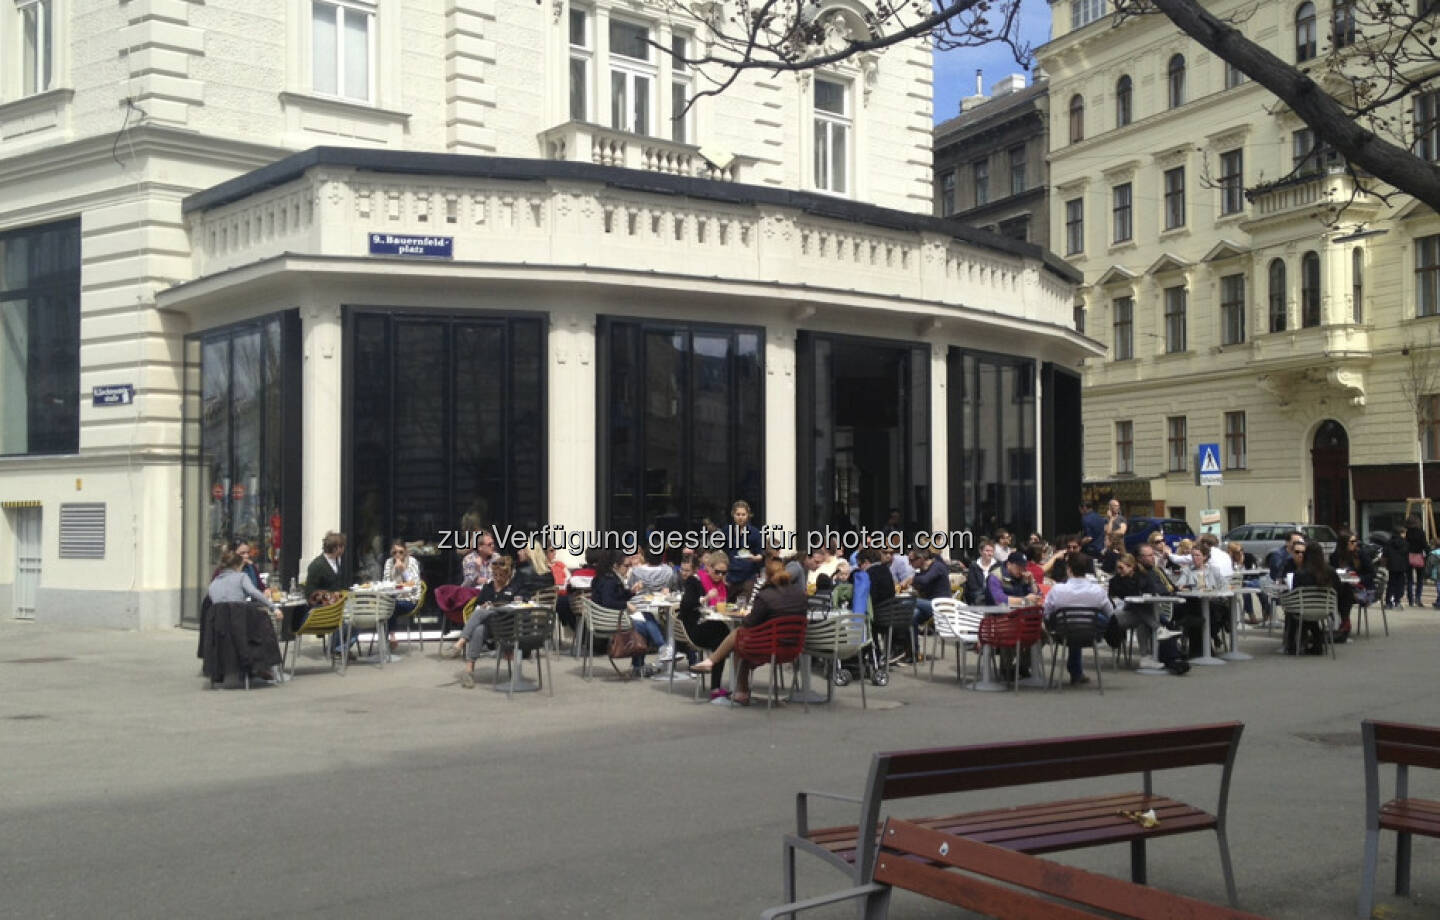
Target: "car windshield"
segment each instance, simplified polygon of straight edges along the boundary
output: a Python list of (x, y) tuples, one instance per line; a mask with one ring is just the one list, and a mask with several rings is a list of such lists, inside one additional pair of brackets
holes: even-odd
[(1166, 535), (1176, 535), (1184, 537), (1194, 536), (1187, 522), (1170, 520), (1163, 523), (1163, 530)]
[(1330, 527), (1321, 525), (1312, 525), (1302, 528), (1307, 540), (1316, 541), (1324, 543), (1333, 543), (1337, 541), (1337, 535)]

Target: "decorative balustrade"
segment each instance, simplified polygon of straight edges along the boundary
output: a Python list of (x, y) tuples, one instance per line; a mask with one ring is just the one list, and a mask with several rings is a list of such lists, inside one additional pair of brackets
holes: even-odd
[(1352, 177), (1337, 167), (1325, 172), (1283, 180), (1272, 185), (1255, 190), (1252, 194), (1256, 215), (1262, 218), (1277, 216), (1303, 210), (1320, 210), (1358, 205), (1365, 206), (1374, 204), (1371, 196), (1356, 186)]
[(752, 158), (736, 156), (727, 164), (713, 164), (701, 154), (699, 147), (615, 130), (588, 123), (571, 121), (540, 134), (541, 153), (548, 159), (584, 162), (720, 181), (738, 182), (742, 181), (742, 170), (753, 162)]
[[(1062, 279), (1052, 276), (1037, 260), (966, 244), (941, 233), (869, 225), (775, 204), (748, 204), (625, 188), (621, 185), (539, 175), (532, 179), (467, 176), (410, 176), (327, 166), (311, 168), (292, 181), (190, 215), (196, 275), (203, 276), (285, 255), (353, 258), (362, 271), (372, 233), (453, 237), (454, 262), (524, 267), (525, 271), (584, 266), (640, 273), (663, 273), (721, 282), (756, 282), (852, 292), (856, 295), (964, 307), (997, 315), (1067, 326), (1072, 322), (1073, 291)], [(636, 138), (600, 134), (590, 136), (589, 155), (629, 157), (635, 151)], [(662, 162), (670, 170), (694, 169), (694, 164), (679, 156)], [(572, 137), (554, 137), (546, 142), (573, 154)], [(435, 263), (413, 263), (406, 271), (436, 272)]]

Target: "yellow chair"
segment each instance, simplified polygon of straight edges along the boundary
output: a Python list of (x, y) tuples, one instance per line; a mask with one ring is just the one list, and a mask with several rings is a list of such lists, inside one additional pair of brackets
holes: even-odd
[[(324, 636), (340, 630), (344, 621), (345, 608), (350, 596), (349, 592), (341, 591), (336, 600), (328, 605), (312, 609), (302, 625), (294, 631), (295, 638), (289, 677), (293, 679), (298, 661), (300, 644), (304, 635)], [(344, 673), (346, 663), (343, 653), (340, 662), (340, 674)], [(331, 668), (335, 669), (335, 662), (332, 657)]]

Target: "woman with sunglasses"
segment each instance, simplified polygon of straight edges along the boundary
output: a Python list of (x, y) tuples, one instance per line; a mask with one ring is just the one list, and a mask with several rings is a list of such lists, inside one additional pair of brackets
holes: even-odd
[[(1372, 565), (1359, 552), (1359, 540), (1348, 528), (1340, 528), (1337, 533), (1336, 551), (1329, 557), (1329, 563), (1335, 570), (1344, 570), (1360, 579), (1359, 590), (1370, 591), (1374, 586), (1374, 573)], [(1340, 625), (1334, 635), (1334, 642), (1346, 642), (1350, 633), (1350, 614), (1356, 599), (1356, 587), (1342, 581), (1337, 590), (1337, 597)]]
[[(403, 541), (397, 540), (392, 543), (389, 556), (384, 563), (382, 581), (394, 583), (395, 587), (405, 589), (417, 587), (421, 579), (418, 561), (409, 554), (408, 547)], [(387, 624), (387, 632), (391, 654), (395, 653), (398, 647), (398, 641), (393, 632), (400, 617), (408, 615), (415, 610), (416, 601), (396, 598), (394, 611)]]

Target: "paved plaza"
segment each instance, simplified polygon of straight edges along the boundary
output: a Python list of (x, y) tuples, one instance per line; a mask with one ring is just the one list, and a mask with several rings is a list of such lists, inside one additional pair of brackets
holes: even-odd
[[(303, 657), (295, 682), (243, 692), (205, 691), (190, 630), (138, 633), (0, 623), (0, 838), (5, 917), (647, 917), (748, 918), (780, 899), (779, 838), (793, 823), (795, 790), (815, 787), (857, 795), (873, 750), (1028, 738), (1237, 719), (1245, 723), (1231, 795), (1231, 838), (1243, 907), (1277, 918), (1353, 918), (1361, 855), (1363, 790), (1359, 721), (1366, 716), (1437, 724), (1440, 613), (1426, 608), (1391, 614), (1391, 635), (1341, 645), (1338, 660), (1273, 656), (1277, 640), (1249, 633), (1240, 644), (1255, 660), (1168, 678), (1106, 672), (1103, 698), (1093, 688), (982, 694), (957, 689), (952, 663), (939, 665), (934, 683), (898, 671), (887, 688), (871, 688), (866, 712), (853, 683), (828, 707), (734, 710), (692, 702), (688, 683), (669, 696), (663, 683), (616, 681), (606, 664), (589, 683), (569, 656), (555, 658), (555, 696), (492, 693), (487, 668), (476, 690), (461, 690), (457, 663), (438, 659), (434, 643), (383, 669), (362, 663), (339, 677), (318, 657)], [(1225, 895), (1213, 835), (1193, 834), (1151, 843), (1151, 884), (1220, 903)], [(1384, 917), (1430, 917), (1440, 912), (1440, 844), (1417, 839), (1412, 903), (1382, 902)], [(968, 808), (1131, 787), (1121, 778), (964, 796)], [(1159, 776), (1156, 788), (1212, 808), (1219, 770), (1194, 770)], [(1120, 846), (1049, 857), (1122, 877), (1128, 873), (1128, 848)], [(801, 894), (839, 887), (840, 877), (801, 856)], [(899, 896), (893, 917), (955, 916), (933, 904)], [(1440, 776), (1412, 776), (1412, 794), (1440, 796)], [(1393, 867), (1394, 837), (1382, 842), (1381, 892)], [(854, 821), (854, 811), (837, 807), (832, 823)]]

